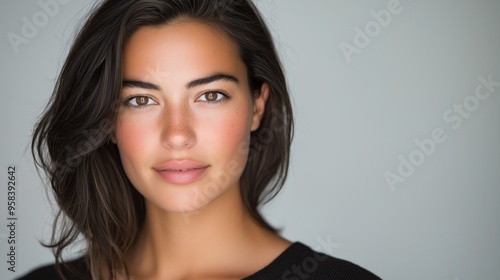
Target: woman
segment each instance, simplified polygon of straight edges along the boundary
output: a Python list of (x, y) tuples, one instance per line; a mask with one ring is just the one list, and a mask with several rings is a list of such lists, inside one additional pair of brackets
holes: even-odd
[[(96, 7), (78, 35), (62, 70), (51, 101), (35, 130), (32, 145), (36, 162), (48, 175), (60, 209), (51, 244), (57, 264), (37, 269), (23, 279), (380, 279), (354, 264), (315, 252), (299, 242), (292, 243), (278, 235), (276, 230), (259, 214), (258, 206), (272, 198), (281, 188), (287, 175), (293, 124), (291, 105), (283, 72), (268, 30), (254, 5), (248, 0), (107, 0)], [(85, 257), (64, 264), (61, 257), (64, 249), (78, 240), (80, 235), (86, 245)]]

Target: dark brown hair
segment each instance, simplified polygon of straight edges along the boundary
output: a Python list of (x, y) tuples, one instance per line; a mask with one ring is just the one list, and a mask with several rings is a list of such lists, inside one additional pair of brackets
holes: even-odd
[(291, 104), (283, 71), (269, 31), (253, 3), (248, 0), (109, 0), (101, 3), (92, 10), (89, 17), (79, 32), (63, 66), (47, 108), (35, 127), (32, 143), (32, 149), (35, 162), (46, 174), (60, 209), (53, 227), (52, 240), (47, 246), (53, 249), (58, 268), (64, 250), (81, 236), (85, 242), (92, 278), (98, 279), (104, 264), (109, 271), (109, 276), (113, 279), (118, 271), (126, 269), (124, 254), (133, 244), (142, 225), (145, 214), (143, 198), (130, 183), (122, 167), (117, 148), (110, 140), (117, 114), (119, 96), (122, 86), (122, 50), (129, 37), (141, 27), (164, 25), (179, 19), (203, 22), (216, 28), (226, 35), (236, 44), (241, 58), (247, 68), (251, 93), (266, 81), (271, 88), (260, 127), (252, 133), (247, 163), (240, 181), (243, 202), (250, 213), (264, 228), (276, 232), (259, 213), (258, 206), (274, 197), (282, 187), (286, 178), (289, 162), (290, 147), (293, 135), (293, 121)]

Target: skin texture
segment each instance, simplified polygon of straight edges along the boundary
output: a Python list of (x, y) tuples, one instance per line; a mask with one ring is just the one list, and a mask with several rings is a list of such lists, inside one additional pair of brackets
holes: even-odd
[[(140, 279), (240, 279), (259, 270), (268, 264), (289, 246), (290, 242), (260, 227), (252, 218), (243, 205), (239, 187), (239, 180), (246, 163), (250, 132), (258, 128), (262, 117), (269, 92), (266, 82), (259, 90), (261, 95), (254, 95), (249, 90), (246, 67), (238, 55), (235, 45), (222, 33), (206, 24), (186, 21), (178, 21), (168, 25), (142, 28), (135, 32), (125, 46), (123, 75), (125, 80), (138, 81), (154, 85), (155, 89), (134, 85), (124, 85), (121, 96), (123, 103), (117, 118), (116, 127), (112, 140), (117, 145), (125, 172), (136, 189), (144, 196), (146, 204), (146, 220), (136, 243), (126, 255), (130, 274)], [(171, 184), (160, 176), (157, 169), (169, 161), (186, 159), (197, 162), (208, 167), (196, 181), (185, 184)], [(238, 81), (222, 79), (190, 87), (189, 82), (221, 73), (233, 77)]]

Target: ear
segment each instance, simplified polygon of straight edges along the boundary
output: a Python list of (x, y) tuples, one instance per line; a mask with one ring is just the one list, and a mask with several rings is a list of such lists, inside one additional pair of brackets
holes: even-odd
[(265, 111), (265, 107), (267, 100), (269, 96), (269, 84), (265, 82), (264, 82), (261, 87), (260, 89), (260, 93), (257, 98), (254, 98), (253, 107), (253, 116), (251, 126), (251, 131), (254, 131), (258, 129), (260, 125), (261, 120)]

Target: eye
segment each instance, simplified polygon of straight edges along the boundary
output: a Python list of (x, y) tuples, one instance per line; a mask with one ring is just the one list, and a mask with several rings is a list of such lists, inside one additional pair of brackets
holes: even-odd
[(126, 99), (125, 104), (126, 105), (134, 107), (140, 107), (144, 106), (157, 104), (152, 98), (145, 96), (133, 96), (131, 97)]
[(198, 101), (202, 101), (211, 103), (214, 102), (219, 102), (224, 101), (222, 100), (229, 97), (225, 94), (218, 91), (210, 91), (202, 94), (197, 100)]

